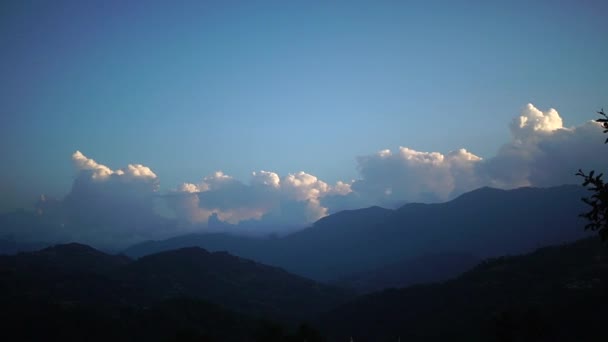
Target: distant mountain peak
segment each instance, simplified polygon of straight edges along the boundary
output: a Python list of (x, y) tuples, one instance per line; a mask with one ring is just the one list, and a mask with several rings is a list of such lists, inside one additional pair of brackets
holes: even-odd
[(132, 247), (126, 253), (133, 256), (140, 256), (160, 251), (195, 245), (203, 247), (210, 251), (225, 250), (235, 255), (278, 267), (294, 273), (321, 281), (331, 281), (362, 272), (367, 272), (404, 260), (412, 260), (419, 256), (450, 251), (464, 251), (481, 258), (525, 252), (543, 245), (561, 243), (589, 236), (579, 215), (586, 205), (579, 199), (586, 194), (584, 187), (573, 185), (545, 188), (523, 188), (508, 190), (486, 187), (466, 193), (451, 201), (431, 204), (410, 203), (397, 210), (386, 209), (378, 206), (361, 209), (341, 211), (323, 218), (310, 227), (280, 238), (267, 240), (216, 234), (188, 235), (154, 243), (147, 243)]
[(385, 208), (378, 206), (372, 206), (366, 208), (356, 209), (352, 209), (340, 211), (328, 216), (323, 217), (314, 223), (314, 226), (327, 224), (336, 221), (341, 220), (346, 217), (363, 217), (376, 216), (388, 214), (395, 210)]
[(212, 254), (205, 249), (197, 246), (187, 246), (189, 247), (184, 247), (166, 251), (159, 252), (154, 254), (143, 257), (144, 258), (164, 258), (168, 257), (173, 258), (179, 258), (186, 257), (190, 258), (195, 257), (206, 257)]
[(520, 195), (528, 193), (532, 193), (538, 195), (544, 194), (547, 192), (553, 192), (558, 193), (570, 191), (576, 192), (582, 190), (581, 185), (569, 184), (564, 184), (564, 185), (549, 187), (539, 187), (527, 186), (510, 189), (504, 189), (488, 186), (481, 187), (471, 191), (462, 194), (451, 200), (445, 202), (443, 203), (457, 202), (465, 200), (479, 201), (483, 201), (486, 199), (505, 195), (510, 196)]
[(63, 244), (59, 244), (48, 247), (41, 250), (37, 253), (59, 253), (66, 254), (64, 253), (71, 254), (92, 254), (105, 255), (107, 254), (94, 248), (88, 245), (83, 244), (74, 242)]

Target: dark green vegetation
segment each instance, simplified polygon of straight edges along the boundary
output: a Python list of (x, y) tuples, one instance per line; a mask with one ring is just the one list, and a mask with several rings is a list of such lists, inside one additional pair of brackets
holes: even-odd
[[(590, 171), (588, 174), (579, 169), (576, 175), (583, 177), (583, 186), (588, 188), (588, 190), (592, 192), (592, 196), (583, 198), (583, 201), (591, 207), (591, 209), (585, 213), (580, 215), (585, 218), (589, 221), (585, 227), (585, 228), (593, 231), (597, 231), (600, 236), (604, 241), (608, 240), (608, 183), (604, 182), (602, 173), (596, 175), (594, 171)], [(595, 120), (595, 121), (601, 124), (604, 129), (602, 133), (608, 133), (608, 115), (602, 110), (598, 111), (598, 113), (602, 118)], [(608, 144), (608, 137), (604, 142)]]

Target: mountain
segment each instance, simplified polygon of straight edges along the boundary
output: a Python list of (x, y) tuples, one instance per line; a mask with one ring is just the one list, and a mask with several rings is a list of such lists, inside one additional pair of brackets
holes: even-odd
[(448, 336), (451, 341), (605, 341), (605, 318), (608, 313), (608, 248), (595, 238), (565, 245), (543, 248), (526, 255), (489, 259), (456, 279), (441, 283), (387, 290), (363, 296), (322, 316), (320, 323), (323, 331), (335, 340), (346, 340), (352, 336), (355, 341), (401, 340), (406, 341), (444, 341)]
[(77, 243), (69, 243), (48, 247), (38, 251), (20, 253), (12, 257), (0, 258), (0, 260), (7, 261), (13, 261), (14, 267), (20, 270), (26, 270), (29, 272), (75, 272), (99, 274), (108, 274), (117, 269), (128, 264), (132, 261), (129, 257), (122, 255), (110, 255), (95, 249), (89, 246)]
[(203, 233), (201, 234), (188, 234), (178, 236), (164, 240), (156, 241), (148, 241), (133, 245), (126, 249), (123, 253), (128, 256), (134, 258), (138, 258), (155, 253), (189, 247), (200, 247), (210, 251), (227, 251), (232, 254), (262, 262), (268, 257), (272, 258), (274, 254), (272, 250), (266, 248), (275, 244), (277, 238), (257, 238), (246, 236), (240, 236), (227, 233)]
[(197, 247), (190, 247), (142, 257), (121, 270), (119, 279), (123, 282), (137, 286), (141, 295), (150, 298), (188, 297), (205, 299), (237, 311), (277, 318), (296, 319), (305, 318), (343, 303), (352, 296), (340, 289), (320, 284), (314, 281), (293, 275), (281, 269), (234, 256), (224, 252), (211, 253)]
[[(454, 341), (602, 341), (608, 306), (608, 248), (595, 238), (559, 246), (542, 248), (526, 255), (490, 258), (458, 277), (444, 282), (387, 290), (353, 298), (349, 293), (290, 274), (283, 270), (221, 252), (209, 252), (196, 246), (154, 254), (133, 260), (121, 255), (110, 255), (81, 244), (57, 245), (40, 251), (0, 257), (0, 300), (4, 309), (0, 314), (6, 333), (24, 340), (146, 340), (155, 341), (178, 340), (227, 341), (324, 341), (322, 335), (310, 326), (301, 326), (297, 332), (286, 330), (276, 323), (259, 318), (265, 317), (291, 323), (310, 319), (330, 341), (376, 341), (380, 340), (443, 341), (448, 337)], [(411, 272), (417, 262), (430, 267), (441, 264), (449, 256), (466, 259), (466, 255), (454, 253), (431, 255), (398, 263), (381, 270), (399, 270), (405, 264)]]
[(0, 297), (8, 302), (18, 299), (28, 302), (45, 302), (51, 299), (55, 301), (93, 304), (116, 303), (128, 300), (129, 296), (125, 292), (120, 283), (111, 278), (114, 273), (132, 262), (130, 258), (120, 255), (109, 255), (88, 246), (75, 243), (52, 246), (36, 252), (24, 252), (9, 256), (0, 256)]
[(359, 293), (367, 293), (382, 290), (388, 288), (400, 288), (416, 284), (427, 283), (441, 282), (457, 276), (472, 268), (482, 261), (481, 259), (467, 253), (457, 252), (444, 252), (446, 253), (431, 254), (425, 255), (411, 259), (406, 259), (396, 263), (390, 264), (374, 270), (350, 275), (337, 280), (333, 283), (340, 287), (353, 289)]
[(135, 261), (120, 255), (110, 255), (81, 244), (69, 244), (55, 246), (36, 252), (22, 253), (12, 256), (0, 256), (0, 299), (10, 302), (16, 298), (29, 302), (75, 303), (79, 305), (116, 305), (139, 308), (151, 305), (174, 298), (186, 297), (208, 301), (236, 311), (263, 317), (270, 317), (296, 322), (343, 303), (352, 297), (348, 292), (288, 273), (282, 269), (268, 266), (222, 252), (210, 253), (200, 248), (188, 248), (146, 256)]
[(128, 256), (136, 257), (160, 251), (190, 246), (198, 246), (211, 250), (225, 250), (233, 254), (283, 268), (290, 272), (321, 281), (335, 281), (358, 274), (369, 272), (406, 260), (456, 251), (462, 251), (480, 258), (528, 252), (542, 246), (572, 241), (590, 235), (583, 230), (584, 222), (578, 215), (586, 209), (580, 198), (587, 195), (585, 189), (579, 186), (569, 185), (551, 188), (524, 188), (509, 190), (483, 188), (464, 194), (449, 202), (433, 204), (409, 203), (394, 211), (377, 207), (340, 212), (317, 221), (313, 226), (281, 238), (258, 239), (234, 236), (227, 234), (201, 234), (178, 237), (162, 241), (151, 241), (133, 246), (125, 251)]
[(219, 306), (204, 301), (184, 298), (175, 298), (162, 301), (146, 307), (129, 307), (78, 302), (59, 302), (48, 300), (33, 301), (21, 297), (3, 301), (3, 309), (0, 313), (0, 319), (3, 324), (3, 333), (20, 341), (154, 341), (262, 341), (255, 337), (268, 329), (264, 321), (227, 310)]

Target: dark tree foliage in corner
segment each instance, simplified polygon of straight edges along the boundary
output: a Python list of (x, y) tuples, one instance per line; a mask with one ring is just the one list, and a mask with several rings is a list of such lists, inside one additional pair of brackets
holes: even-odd
[[(601, 238), (604, 241), (608, 240), (608, 184), (602, 179), (603, 173), (596, 175), (594, 171), (590, 171), (588, 174), (579, 169), (576, 175), (583, 177), (583, 186), (587, 187), (593, 194), (589, 197), (581, 199), (592, 208), (587, 212), (580, 215), (585, 218), (589, 221), (585, 228), (594, 231), (598, 231)], [(603, 109), (597, 113), (602, 117), (595, 121), (601, 123), (604, 129), (602, 133), (608, 133), (608, 116)], [(608, 144), (608, 137), (604, 142)]]

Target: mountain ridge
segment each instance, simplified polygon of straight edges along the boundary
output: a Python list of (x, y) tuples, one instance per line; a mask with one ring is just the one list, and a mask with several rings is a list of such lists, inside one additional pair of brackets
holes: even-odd
[(72, 243), (50, 247), (34, 252), (26, 252), (11, 256), (0, 256), (0, 298), (8, 299), (26, 294), (28, 298), (37, 301), (52, 297), (54, 301), (80, 303), (88, 305), (123, 305), (137, 308), (154, 304), (161, 300), (184, 297), (208, 301), (238, 312), (275, 318), (290, 321), (312, 316), (352, 297), (351, 293), (338, 288), (317, 283), (313, 280), (289, 273), (282, 269), (232, 255), (226, 252), (209, 252), (197, 246), (148, 255), (135, 261), (120, 255), (110, 255), (85, 245)]
[(290, 272), (321, 281), (330, 282), (358, 273), (372, 271), (385, 265), (431, 253), (453, 251), (464, 252), (483, 258), (501, 255), (527, 252), (541, 246), (572, 241), (590, 235), (583, 229), (584, 223), (578, 216), (586, 207), (579, 199), (587, 193), (583, 187), (572, 185), (549, 188), (524, 188), (504, 190), (485, 187), (462, 195), (451, 201), (431, 204), (409, 203), (396, 210), (374, 207), (340, 212), (321, 219), (310, 227), (284, 237), (263, 239), (233, 237), (228, 234), (190, 235), (186, 238), (178, 237), (162, 241), (142, 243), (125, 250), (125, 254), (135, 257), (154, 251), (172, 249), (189, 245), (197, 245), (212, 250), (226, 250), (234, 254), (272, 265), (284, 268)]
[(530, 253), (513, 256), (503, 256), (485, 260), (456, 278), (441, 283), (423, 284), (397, 289), (389, 289), (361, 296), (323, 315), (319, 320), (320, 327), (334, 341), (344, 340), (350, 337), (357, 341), (394, 340), (423, 341), (445, 341), (446, 336), (455, 341), (602, 341), (605, 334), (603, 318), (608, 312), (608, 308), (605, 304), (608, 300), (608, 248), (595, 237), (559, 245), (540, 248)]

